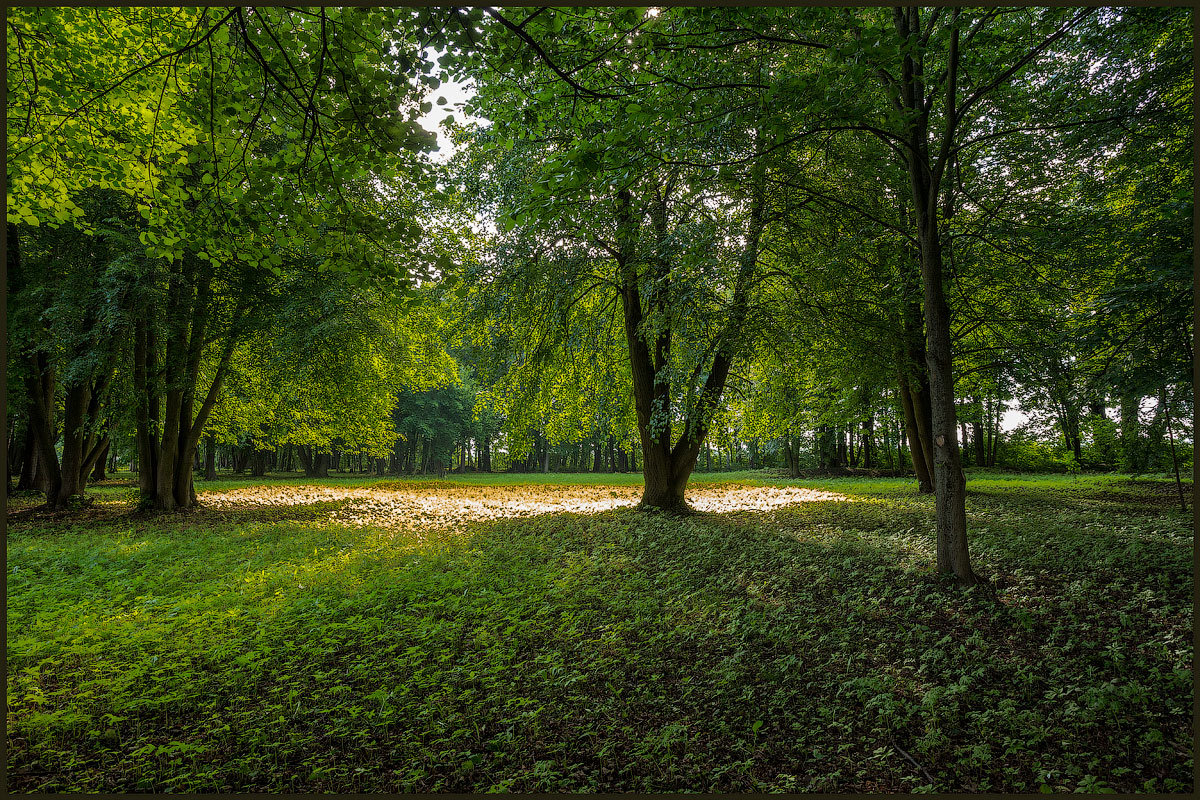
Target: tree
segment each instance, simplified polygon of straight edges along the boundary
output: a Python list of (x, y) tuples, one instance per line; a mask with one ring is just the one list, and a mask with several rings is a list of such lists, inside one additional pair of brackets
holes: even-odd
[[(638, 87), (637, 72), (613, 77), (618, 83), (584, 109), (573, 102), (576, 85), (555, 83), (557, 65), (532, 74), (529, 81), (537, 95), (513, 83), (511, 65), (523, 55), (524, 42), (512, 49), (500, 38), (501, 62), (481, 84), (480, 95), (491, 108), (509, 109), (480, 143), (497, 143), (515, 156), (495, 165), (490, 210), (505, 210), (514, 221), (501, 265), (535, 282), (557, 263), (575, 264), (559, 292), (572, 307), (593, 291), (605, 291), (620, 307), (645, 475), (644, 505), (669, 510), (685, 509), (684, 490), (736, 359), (746, 354), (755, 332), (748, 322), (768, 212), (765, 161), (758, 157), (771, 147), (773, 132), (759, 128), (756, 105), (705, 130), (674, 131), (667, 123), (669, 108), (660, 115), (619, 98)], [(572, 22), (556, 12), (539, 22), (554, 28), (558, 42), (574, 48), (570, 58), (582, 62), (596, 49), (592, 37), (607, 38), (611, 26), (603, 13), (577, 15)], [(729, 162), (720, 175), (707, 175), (687, 158), (698, 147)], [(640, 46), (632, 60), (669, 68), (653, 49)], [(621, 22), (635, 21), (636, 12), (613, 12)], [(490, 12), (507, 32), (514, 29), (502, 15)]]
[[(10, 101), (9, 130), (9, 225), (69, 224), (90, 233), (96, 220), (84, 220), (79, 194), (97, 186), (131, 196), (145, 222), (137, 235), (145, 255), (126, 277), (129, 300), (148, 312), (137, 316), (131, 342), (142, 490), (145, 504), (164, 510), (195, 504), (190, 464), (238, 343), (259, 321), (254, 313), (265, 286), (303, 249), (319, 255), (324, 270), (405, 285), (413, 274), (430, 274), (438, 261), (436, 250), (416, 247), (422, 229), (411, 222), (379, 234), (373, 180), (387, 179), (394, 197), (408, 186), (432, 192), (433, 181), (422, 160), (432, 138), (415, 123), (424, 87), (435, 81), (426, 63), (411, 84), (403, 72), (423, 63), (418, 56), (425, 34), (419, 17), (407, 11), (252, 9), (225, 10), (27, 9), (11, 16), (9, 50)], [(47, 423), (32, 425), (44, 457), (53, 449)], [(75, 412), (63, 421), (74, 432)]]

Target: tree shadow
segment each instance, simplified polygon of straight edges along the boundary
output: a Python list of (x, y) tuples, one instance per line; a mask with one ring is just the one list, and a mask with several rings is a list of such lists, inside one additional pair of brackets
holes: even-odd
[[(1044, 604), (1022, 606), (1025, 617), (932, 574), (932, 504), (927, 497), (860, 496), (755, 511), (707, 512), (679, 518), (626, 508), (467, 522), (449, 534), (330, 524), (326, 507), (292, 505), (263, 520), (261, 508), (163, 517), (18, 554), (10, 563), (36, 572), (10, 584), (10, 600), (33, 586), (58, 587), (62, 606), (95, 621), (90, 634), (106, 642), (106, 655), (68, 653), (79, 628), (43, 626), (36, 633), (56, 638), (54, 653), (10, 647), (10, 668), (41, 662), (42, 695), (93, 717), (110, 712), (109, 695), (132, 705), (112, 727), (131, 744), (107, 755), (95, 778), (122, 788), (171, 786), (182, 767), (135, 754), (167, 714), (177, 727), (166, 738), (203, 746), (188, 768), (241, 791), (468, 791), (503, 786), (512, 791), (617, 791), (912, 788), (926, 781), (890, 746), (897, 741), (950, 789), (975, 779), (1008, 780), (1000, 765), (961, 763), (982, 736), (1030, 741), (1039, 725), (1059, 725), (1061, 746), (1038, 745), (1016, 758), (1026, 768), (1036, 758), (1057, 768), (1096, 748), (1106, 720), (1064, 716), (1059, 703), (1045, 700), (1044, 646), (1061, 625), (1059, 606), (1069, 602), (1075, 620), (1093, 613), (1088, 600), (1054, 587), (1018, 585), (1001, 599)], [(969, 501), (977, 554), (1000, 566), (1050, 570), (1064, 580), (1093, 575), (1099, 561), (1129, 552), (1070, 540), (1056, 556), (1021, 565), (1030, 547), (1011, 540), (1044, 540), (1040, 498), (1024, 493), (1013, 503)], [(977, 692), (929, 706), (921, 698), (978, 673), (981, 658), (988, 667)], [(70, 731), (59, 733), (83, 762), (96, 763), (96, 743)], [(1133, 634), (1098, 612), (1088, 618), (1110, 643)], [(17, 688), (11, 718), (21, 730), (35, 705)], [(1096, 681), (1093, 651), (1059, 656)], [(141, 676), (123, 690), (100, 679), (113, 671)], [(19, 631), (35, 610), (19, 599), (14, 627)], [(1003, 719), (985, 715), (1000, 700), (1015, 705)], [(1140, 706), (1126, 725), (1150, 727)], [(259, 762), (269, 751), (273, 767), (264, 773)], [(84, 706), (71, 698), (98, 691)], [(1171, 558), (1163, 567), (1188, 572)]]

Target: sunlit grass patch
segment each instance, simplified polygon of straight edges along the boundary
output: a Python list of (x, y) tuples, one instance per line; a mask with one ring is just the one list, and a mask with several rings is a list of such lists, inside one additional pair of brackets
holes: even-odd
[[(266, 484), (200, 492), (199, 498), (206, 508), (216, 510), (337, 504), (328, 520), (349, 525), (367, 525), (418, 531), (464, 525), (471, 522), (563, 513), (598, 513), (635, 506), (641, 498), (641, 487), (600, 484), (573, 485), (554, 482), (491, 484), (440, 481), (424, 483), (397, 481), (372, 481), (355, 485), (303, 484)], [(841, 494), (793, 486), (755, 486), (744, 484), (699, 484), (688, 491), (689, 504), (698, 511), (715, 513), (758, 512), (800, 503), (847, 499)]]

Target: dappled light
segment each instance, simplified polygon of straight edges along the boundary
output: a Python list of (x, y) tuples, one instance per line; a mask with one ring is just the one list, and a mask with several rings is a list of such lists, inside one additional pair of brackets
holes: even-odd
[[(322, 503), (336, 504), (328, 515), (331, 522), (357, 526), (372, 526), (400, 530), (456, 525), (471, 522), (562, 513), (589, 514), (636, 506), (641, 498), (641, 486), (567, 485), (516, 485), (492, 486), (415, 483), (347, 486), (305, 484), (254, 485), (221, 492), (200, 492), (199, 499), (204, 506), (219, 510), (240, 508), (306, 506)], [(849, 500), (844, 494), (796, 486), (757, 487), (730, 485), (701, 486), (691, 488), (687, 499), (694, 510), (707, 513), (765, 512), (801, 503)]]
[[(981, 490), (967, 500), (978, 555), (996, 592), (964, 591), (934, 575), (933, 500), (891, 480), (834, 479), (809, 488), (766, 476), (692, 485), (687, 496), (697, 513), (685, 518), (632, 511), (642, 492), (638, 485), (552, 483), (535, 476), (435, 481), (224, 482), (204, 492), (199, 513), (136, 514), (129, 489), (112, 485), (96, 493), (124, 510), (98, 525), (95, 508), (59, 517), (12, 514), (8, 554), (9, 784), (25, 791), (676, 791), (908, 791), (945, 786), (980, 792), (1006, 781), (1021, 790), (1044, 785), (1043, 770), (1082, 775), (1051, 781), (1070, 790), (1089, 774), (1134, 775), (1109, 784), (1123, 790), (1188, 787), (1191, 773), (1191, 530), (1188, 518), (1158, 497), (1166, 484), (1101, 477), (972, 482)], [(995, 759), (976, 756), (989, 735), (1005, 745)], [(628, 769), (616, 772), (587, 754), (600, 751)], [(926, 767), (928, 778), (903, 757), (893, 739)], [(829, 748), (831, 731), (848, 744)]]

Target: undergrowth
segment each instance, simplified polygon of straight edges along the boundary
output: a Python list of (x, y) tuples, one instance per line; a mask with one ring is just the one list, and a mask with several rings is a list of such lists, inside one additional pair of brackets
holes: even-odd
[[(129, 488), (102, 488), (97, 506), (125, 504), (98, 523), (95, 510), (12, 522), (8, 538), (8, 781), (12, 791), (323, 792), (432, 791), (1118, 791), (1192, 791), (1192, 529), (1167, 483), (1100, 476), (977, 476), (967, 486), (973, 559), (997, 592), (963, 591), (933, 573), (933, 507), (906, 480), (852, 478), (802, 482), (846, 497), (756, 512), (704, 513), (681, 519), (622, 508), (588, 515), (559, 513), (415, 531), (331, 523), (337, 502), (224, 515), (204, 511), (154, 519), (128, 515)], [(793, 483), (749, 472), (734, 478), (744, 484)]]

